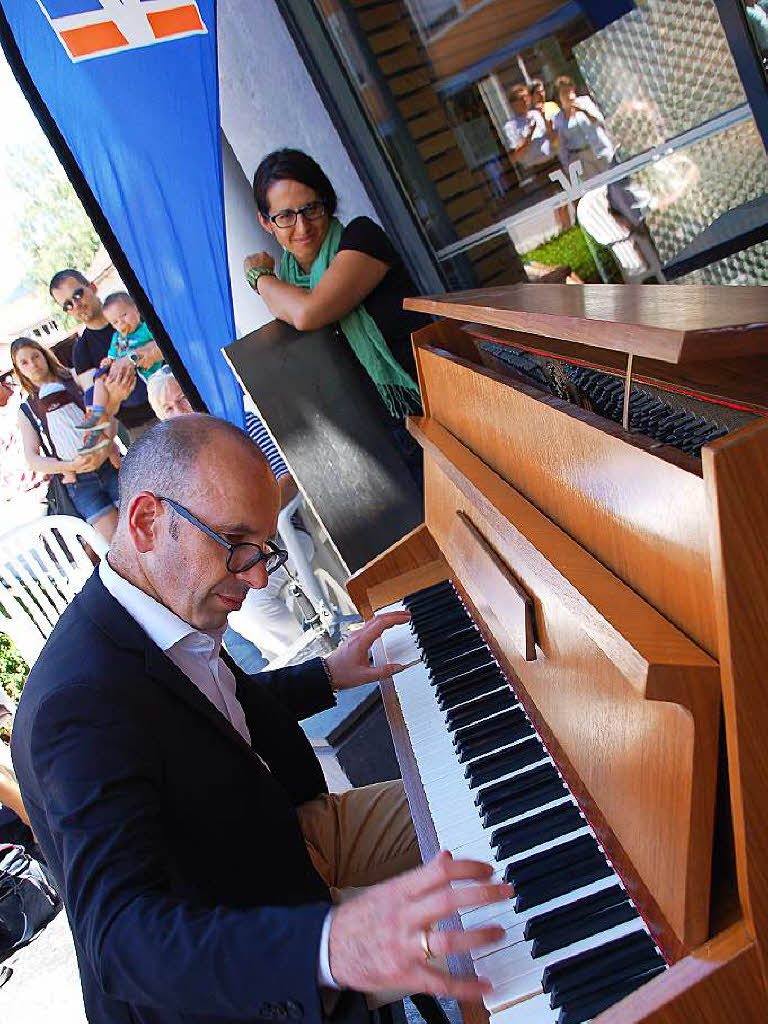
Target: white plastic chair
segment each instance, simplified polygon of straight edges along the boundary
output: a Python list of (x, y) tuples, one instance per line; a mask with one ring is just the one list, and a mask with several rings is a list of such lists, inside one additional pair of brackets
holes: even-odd
[(60, 616), (93, 572), (94, 566), (84, 548), (85, 543), (101, 558), (108, 552), (108, 543), (93, 527), (78, 518), (66, 516), (48, 516), (20, 526), (0, 536), (0, 631), (7, 634), (30, 666), (34, 663)]
[(590, 239), (610, 248), (618, 263), (625, 283), (639, 283), (651, 277), (663, 283), (664, 279), (659, 258), (649, 237), (642, 231), (635, 231), (613, 214), (608, 202), (606, 185), (586, 192), (577, 205), (576, 220)]

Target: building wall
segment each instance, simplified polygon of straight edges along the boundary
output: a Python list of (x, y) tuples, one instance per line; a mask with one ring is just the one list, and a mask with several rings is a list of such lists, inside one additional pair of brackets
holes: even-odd
[(256, 219), (251, 186), (223, 131), (221, 136), (223, 165), (225, 213), (228, 258), (231, 282), (236, 334), (239, 338), (275, 319), (256, 291), (249, 286), (243, 273), (243, 261), (246, 256), (261, 251), (267, 251), (279, 259), (280, 248), (271, 235), (260, 227)]
[[(287, 147), (304, 149), (323, 166), (339, 195), (339, 216), (343, 223), (357, 215), (367, 215), (378, 221), (374, 208), (317, 92), (273, 0), (260, 0), (256, 6), (252, 0), (218, 0), (218, 36), (221, 125), (247, 181), (251, 181), (256, 167), (263, 157), (276, 148)], [(231, 209), (228, 213), (228, 229), (238, 236), (242, 227), (234, 222), (245, 218), (239, 201), (233, 201), (239, 186), (233, 189)], [(233, 267), (233, 278), (243, 271)]]

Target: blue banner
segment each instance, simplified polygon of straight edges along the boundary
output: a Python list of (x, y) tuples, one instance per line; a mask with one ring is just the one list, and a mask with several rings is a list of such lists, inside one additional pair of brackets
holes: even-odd
[(235, 339), (225, 233), (214, 0), (15, 0), (2, 5), (29, 74), (69, 147), (139, 281), (168, 332), (174, 346), (210, 411), (243, 425), (242, 393), (219, 351)]

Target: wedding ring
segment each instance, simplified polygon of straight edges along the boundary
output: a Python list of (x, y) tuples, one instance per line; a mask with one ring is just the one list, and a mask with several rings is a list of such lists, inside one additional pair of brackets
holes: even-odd
[(431, 931), (431, 927), (422, 930), (420, 934), (420, 942), (425, 960), (430, 960), (434, 958), (434, 955), (430, 947), (429, 940), (429, 932)]

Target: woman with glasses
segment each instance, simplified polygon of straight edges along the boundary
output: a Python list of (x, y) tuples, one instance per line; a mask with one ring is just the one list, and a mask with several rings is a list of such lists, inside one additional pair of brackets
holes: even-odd
[(305, 332), (336, 324), (341, 341), (349, 345), (381, 398), (381, 408), (401, 448), (411, 439), (402, 437), (402, 420), (409, 412), (421, 412), (410, 334), (430, 321), (424, 316), (402, 310), (403, 299), (418, 292), (399, 255), (383, 230), (368, 217), (356, 217), (345, 226), (336, 218), (337, 194), (323, 170), (310, 156), (298, 150), (282, 149), (267, 155), (255, 172), (253, 187), (259, 222), (281, 245), (284, 253), (277, 268), (272, 256), (264, 251), (245, 258), (244, 267), (249, 284), (258, 292), (274, 316)]

